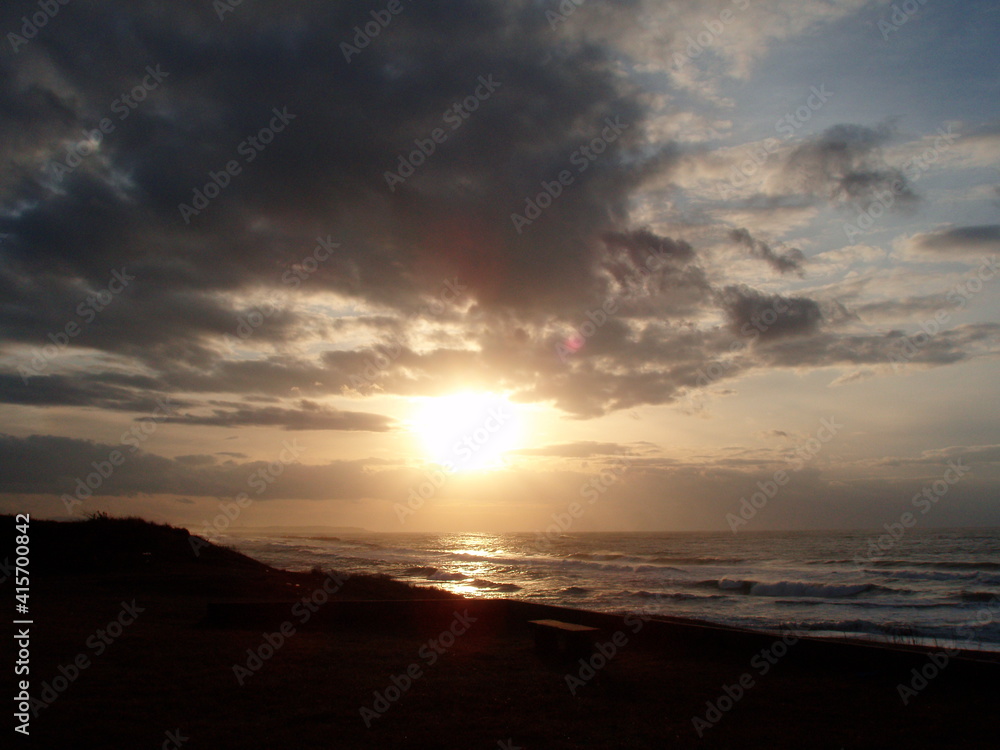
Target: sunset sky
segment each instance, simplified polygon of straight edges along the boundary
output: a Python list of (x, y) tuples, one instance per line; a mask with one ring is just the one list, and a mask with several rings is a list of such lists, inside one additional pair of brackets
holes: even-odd
[(743, 509), (736, 533), (773, 529), (879, 528), (917, 507), (914, 496), (931, 488), (921, 527), (1000, 525), (1000, 8), (994, 0), (717, 0), (702, 2), (509, 0), (446, 2), (51, 2), (13, 0), (0, 13), (0, 508), (62, 518), (103, 510), (205, 529), (228, 507), (235, 526), (355, 526), (384, 531), (536, 531), (577, 510), (566, 530), (729, 530)]

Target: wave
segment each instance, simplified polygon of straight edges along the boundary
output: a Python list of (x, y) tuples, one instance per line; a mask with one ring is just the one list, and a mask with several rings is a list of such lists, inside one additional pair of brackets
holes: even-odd
[(409, 576), (421, 576), (427, 580), (440, 581), (456, 581), (465, 580), (469, 577), (464, 574), (447, 572), (431, 566), (419, 566), (406, 569), (403, 574)]
[(1000, 598), (1000, 594), (995, 592), (975, 591), (961, 591), (958, 597), (963, 601), (976, 603), (987, 602), (992, 602)]
[(436, 573), (439, 569), (429, 566), (419, 566), (408, 568), (403, 572), (403, 575), (414, 576), (427, 576)]
[[(409, 576), (419, 576), (429, 581), (468, 581), (468, 576), (463, 573), (453, 573), (426, 565), (422, 565), (414, 568), (407, 568), (402, 574)], [(522, 590), (516, 583), (498, 583), (481, 578), (473, 578), (468, 584), (478, 589), (487, 589), (509, 593)]]
[(875, 560), (867, 563), (876, 567), (893, 567), (900, 566), (905, 567), (979, 570), (1000, 570), (1000, 562), (977, 560), (953, 561), (923, 561), (901, 560)]
[(749, 591), (754, 581), (749, 581), (726, 578), (724, 578), (714, 581), (702, 582), (709, 584), (714, 584), (717, 588), (725, 590)]
[(746, 558), (736, 557), (706, 556), (674, 556), (652, 555), (638, 555), (606, 551), (597, 552), (577, 552), (566, 555), (562, 559), (597, 562), (614, 562), (645, 565), (653, 564), (658, 566), (663, 565), (700, 565), (738, 564), (746, 562)]
[(651, 564), (649, 557), (623, 556), (617, 559), (597, 560), (572, 557), (539, 556), (529, 555), (517, 557), (506, 557), (479, 555), (467, 553), (449, 553), (449, 559), (462, 562), (480, 562), (520, 569), (535, 567), (548, 568), (619, 572), (650, 572), (667, 571), (683, 573), (684, 569), (657, 564)]
[(428, 576), (427, 575), (428, 580), (443, 581), (458, 581), (465, 580), (469, 577), (461, 573), (450, 573), (446, 571), (438, 571)]
[(635, 592), (624, 591), (618, 592), (618, 596), (624, 595), (632, 598), (662, 600), (664, 599), (682, 601), (691, 600), (708, 600), (721, 599), (726, 598), (722, 595), (712, 594), (695, 594), (679, 592), (653, 593), (644, 590)]
[(895, 570), (891, 571), (866, 569), (864, 572), (869, 575), (876, 576), (881, 578), (935, 581), (970, 580), (976, 578), (978, 574), (971, 572), (960, 573), (956, 572), (913, 570)]
[(959, 631), (955, 625), (941, 622), (933, 623), (915, 623), (907, 621), (897, 621), (883, 622), (859, 619), (829, 620), (819, 620), (796, 622), (791, 629), (798, 631), (826, 631), (844, 634), (873, 635), (885, 637), (891, 641), (901, 639), (928, 640), (933, 639), (933, 644), (939, 645), (953, 644), (960, 648), (997, 650), (1000, 627), (997, 623), (967, 624), (964, 631)]
[(491, 589), (500, 592), (513, 592), (522, 590), (522, 587), (511, 583), (496, 583), (488, 580), (480, 579), (474, 579), (470, 584), (471, 586), (482, 589)]
[(820, 599), (799, 598), (793, 599), (777, 599), (772, 603), (776, 605), (789, 606), (825, 606), (838, 605), (865, 610), (879, 610), (902, 609), (907, 610), (952, 609), (955, 605), (945, 602), (907, 603), (899, 602), (859, 601), (849, 597), (848, 598)]
[(762, 582), (724, 577), (715, 583), (719, 589), (744, 593), (752, 596), (773, 597), (794, 597), (839, 598), (853, 597), (873, 589), (874, 585), (870, 583), (846, 584), (834, 584), (794, 581)]
[(836, 598), (853, 597), (872, 589), (873, 584), (827, 584), (783, 581), (775, 583), (756, 583), (752, 585), (749, 592), (751, 596)]
[(813, 560), (807, 561), (803, 564), (810, 565), (836, 565), (853, 563), (856, 561), (852, 559), (828, 559), (826, 560)]

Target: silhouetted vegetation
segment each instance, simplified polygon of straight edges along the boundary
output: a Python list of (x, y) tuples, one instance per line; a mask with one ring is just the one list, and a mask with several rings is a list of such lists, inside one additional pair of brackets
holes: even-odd
[[(208, 542), (185, 529), (148, 521), (137, 516), (113, 517), (98, 511), (78, 522), (31, 520), (31, 573), (35, 577), (99, 575), (103, 578), (127, 578), (179, 593), (265, 597), (284, 597), (317, 587), (325, 577), (335, 572), (316, 566), (309, 572), (295, 573), (274, 568), (227, 547)], [(349, 576), (338, 591), (337, 598), (356, 599), (440, 598), (455, 596), (439, 589), (417, 588), (382, 575)], [(6, 530), (14, 525), (14, 515), (0, 516)]]

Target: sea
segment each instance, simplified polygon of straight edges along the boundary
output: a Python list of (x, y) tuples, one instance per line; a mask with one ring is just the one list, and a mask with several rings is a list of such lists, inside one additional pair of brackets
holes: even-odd
[(475, 597), (503, 597), (598, 611), (675, 617), (775, 633), (791, 630), (823, 637), (1000, 651), (1000, 530), (906, 530), (896, 536), (858, 532), (588, 533), (548, 535), (521, 533), (289, 533), (247, 530), (212, 537), (265, 563), (288, 570), (333, 569), (355, 573), (377, 573), (418, 586), (432, 586)]

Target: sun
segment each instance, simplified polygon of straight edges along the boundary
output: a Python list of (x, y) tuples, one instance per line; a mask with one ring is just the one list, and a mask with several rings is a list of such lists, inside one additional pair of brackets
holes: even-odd
[(492, 393), (467, 392), (423, 399), (412, 420), (412, 429), (419, 439), (428, 460), (439, 464), (450, 471), (461, 472), (489, 470), (502, 467), (504, 452), (520, 447), (520, 422), (516, 407), (505, 396)]

